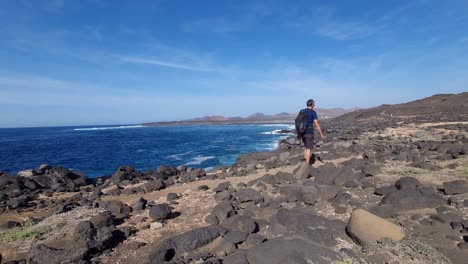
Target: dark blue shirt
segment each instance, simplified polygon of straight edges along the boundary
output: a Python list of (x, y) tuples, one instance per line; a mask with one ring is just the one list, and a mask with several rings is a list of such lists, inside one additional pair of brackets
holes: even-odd
[(317, 113), (313, 110), (311, 110), (307, 108), (303, 110), (306, 111), (307, 115), (307, 121), (306, 125), (307, 128), (304, 134), (313, 134), (314, 132), (314, 120), (318, 120), (318, 118)]

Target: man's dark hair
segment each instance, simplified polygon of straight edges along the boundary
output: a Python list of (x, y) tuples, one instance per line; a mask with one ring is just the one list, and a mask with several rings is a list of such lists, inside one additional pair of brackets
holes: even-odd
[(307, 102), (307, 107), (314, 106), (315, 104), (314, 100), (313, 99), (309, 99)]

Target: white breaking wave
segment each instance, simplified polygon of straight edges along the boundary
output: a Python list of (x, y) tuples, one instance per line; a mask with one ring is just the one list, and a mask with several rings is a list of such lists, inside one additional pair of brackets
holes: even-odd
[(183, 159), (182, 156), (186, 155), (191, 153), (193, 151), (187, 151), (189, 152), (185, 152), (171, 155), (167, 156), (167, 158), (175, 160), (181, 160)]
[(263, 124), (258, 126), (273, 127), (286, 127), (286, 129), (292, 129), (296, 127), (292, 124)]
[(119, 129), (125, 129), (138, 128), (145, 127), (142, 125), (134, 125), (130, 126), (124, 126), (106, 127), (101, 127), (83, 128), (76, 128), (72, 130), (79, 131), (87, 131), (102, 130)]
[(272, 130), (274, 131), (260, 132), (259, 134), (271, 135), (276, 134), (280, 134), (281, 130)]
[(280, 130), (278, 129), (276, 130), (264, 132), (260, 132), (259, 134), (271, 135), (282, 134), (292, 134), (290, 133), (282, 133), (280, 132), (284, 130)]
[(208, 160), (211, 159), (215, 158), (215, 156), (202, 156), (200, 155), (196, 157), (192, 159), (192, 160), (185, 164), (183, 165), (199, 165)]

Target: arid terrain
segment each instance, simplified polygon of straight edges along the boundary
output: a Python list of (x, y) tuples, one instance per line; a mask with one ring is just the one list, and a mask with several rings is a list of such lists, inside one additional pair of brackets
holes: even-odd
[(316, 142), (312, 166), (304, 163), (301, 141), (294, 137), (282, 140), (275, 151), (242, 154), (232, 166), (220, 167), (208, 172), (194, 168), (161, 166), (155, 170), (143, 173), (127, 166), (120, 167), (110, 178), (91, 179), (63, 168), (46, 165), (19, 173), (15, 177), (0, 172), (0, 263), (225, 263), (229, 264), (316, 263), (467, 263), (468, 250), (468, 93), (453, 95), (440, 95), (400, 105), (387, 105), (350, 113), (321, 123), (327, 140)]

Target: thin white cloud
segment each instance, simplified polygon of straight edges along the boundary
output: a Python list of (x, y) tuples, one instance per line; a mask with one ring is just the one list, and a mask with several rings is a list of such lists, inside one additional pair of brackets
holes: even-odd
[(318, 25), (315, 31), (318, 34), (330, 38), (338, 40), (346, 40), (362, 38), (370, 36), (376, 33), (384, 27), (381, 25), (372, 25), (354, 21), (348, 22), (341, 22), (328, 19), (318, 24)]
[(222, 34), (245, 31), (251, 30), (253, 26), (258, 26), (258, 22), (265, 17), (271, 15), (277, 7), (275, 1), (264, 1), (260, 2), (251, 2), (245, 5), (239, 5), (223, 13), (228, 14), (232, 11), (236, 15), (221, 15), (210, 17), (206, 17), (196, 20), (185, 21), (182, 25), (182, 29), (187, 32), (194, 33), (215, 33)]
[(155, 59), (144, 58), (134, 57), (127, 57), (123, 56), (125, 57), (119, 57), (120, 60), (126, 62), (142, 64), (154, 65), (164, 67), (172, 68), (176, 69), (192, 71), (199, 72), (213, 72), (214, 70), (210, 68), (196, 66), (184, 64), (177, 63)]
[(59, 106), (76, 106), (80, 107), (87, 106), (98, 106), (118, 108), (125, 105), (140, 106), (144, 105), (151, 106), (161, 101), (159, 97), (153, 95), (128, 89), (117, 89), (114, 87), (105, 87), (88, 84), (86, 83), (55, 79), (47, 77), (37, 76), (21, 76), (0, 76), (0, 104), (12, 104), (33, 106), (39, 105), (44, 106), (48, 105)]

